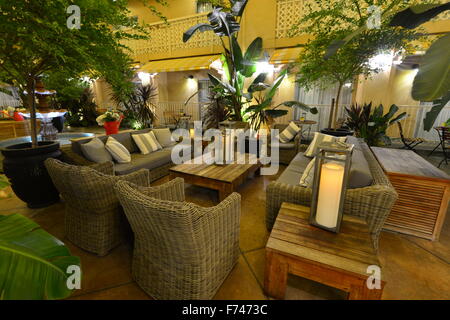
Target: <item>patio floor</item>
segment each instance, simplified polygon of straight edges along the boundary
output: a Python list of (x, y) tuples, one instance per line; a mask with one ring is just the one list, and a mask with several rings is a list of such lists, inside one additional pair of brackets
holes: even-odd
[[(382, 232), (379, 254), (383, 269), (383, 277), (387, 282), (382, 299), (450, 299), (450, 213), (447, 217), (439, 242), (435, 242), (390, 232)], [(270, 181), (275, 180), (277, 176), (262, 176), (248, 181), (237, 190), (242, 196), (241, 228), (240, 245), (241, 254), (238, 263), (217, 293), (214, 299), (267, 299), (263, 292), (264, 264), (264, 249), (268, 236), (264, 223), (265, 209), (265, 188)], [(108, 256), (100, 258), (78, 248), (66, 241), (73, 254), (81, 257), (83, 274), (82, 288), (74, 293), (71, 299), (151, 299), (132, 279), (130, 271), (131, 245), (125, 244), (113, 250)], [(63, 223), (64, 219), (64, 203), (59, 203), (47, 208), (35, 210), (28, 209), (23, 202), (14, 196), (8, 199), (0, 200), (0, 214), (20, 213), (31, 218), (52, 234), (64, 241)], [(291, 276), (285, 299), (340, 299), (346, 297), (343, 293), (322, 285)], [(217, 195), (212, 191), (192, 186), (186, 186), (186, 200), (205, 206), (213, 206)], [(440, 157), (432, 157), (431, 162), (440, 161)], [(166, 182), (168, 178), (162, 178), (157, 184)], [(448, 166), (443, 165), (443, 169), (449, 173)]]

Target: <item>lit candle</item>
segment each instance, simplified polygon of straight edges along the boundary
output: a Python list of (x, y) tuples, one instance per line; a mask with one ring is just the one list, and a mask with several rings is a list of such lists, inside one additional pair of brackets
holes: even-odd
[(323, 165), (321, 173), (318, 197), (316, 216), (316, 222), (321, 225), (328, 228), (335, 228), (337, 224), (342, 187), (344, 176), (344, 166), (337, 163), (330, 162)]

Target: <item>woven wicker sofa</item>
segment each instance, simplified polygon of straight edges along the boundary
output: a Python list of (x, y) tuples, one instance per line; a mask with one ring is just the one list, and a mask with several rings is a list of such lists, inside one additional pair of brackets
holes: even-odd
[[(114, 163), (114, 171), (116, 175), (125, 175), (141, 169), (148, 169), (152, 173), (150, 178), (152, 182), (169, 174), (169, 169), (174, 165), (171, 159), (172, 150), (176, 143), (169, 147), (166, 147), (160, 150), (147, 155), (142, 155), (132, 138), (131, 134), (147, 133), (152, 129), (145, 129), (137, 131), (124, 131), (110, 136), (114, 138), (127, 148), (131, 155), (131, 163), (123, 164)], [(93, 165), (94, 163), (85, 158), (81, 149), (81, 145), (87, 143), (93, 139), (92, 137), (87, 138), (71, 139), (71, 145), (61, 147), (63, 154), (63, 161), (75, 165)], [(99, 136), (98, 138), (105, 143), (108, 137), (109, 136)]]
[[(378, 245), (379, 235), (386, 219), (390, 212), (398, 196), (369, 147), (362, 141), (353, 137), (349, 137), (349, 143), (355, 144), (355, 148), (359, 148), (367, 161), (373, 181), (371, 185), (362, 188), (348, 189), (344, 207), (344, 214), (348, 214), (364, 218), (367, 221), (375, 248), (378, 249)], [(266, 190), (266, 227), (271, 230), (278, 214), (282, 203), (286, 202), (310, 206), (312, 193), (312, 189), (304, 187), (299, 185), (300, 178), (310, 159), (305, 157), (303, 153), (299, 153), (294, 159), (283, 174), (276, 181), (269, 184)]]

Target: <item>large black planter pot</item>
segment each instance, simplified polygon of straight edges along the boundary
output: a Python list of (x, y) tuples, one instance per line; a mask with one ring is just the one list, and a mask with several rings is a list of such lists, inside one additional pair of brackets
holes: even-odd
[(18, 198), (27, 203), (29, 208), (40, 208), (48, 206), (59, 201), (59, 193), (53, 184), (43, 162), (49, 158), (59, 158), (61, 154), (59, 142), (49, 141), (42, 141), (37, 148), (31, 148), (31, 143), (25, 143), (13, 145), (0, 149), (4, 157), (3, 166), (4, 173), (10, 180), (12, 188)]
[(355, 133), (354, 132), (348, 129), (342, 129), (344, 128), (339, 129), (335, 129), (328, 128), (321, 130), (321, 133), (337, 137), (351, 136)]

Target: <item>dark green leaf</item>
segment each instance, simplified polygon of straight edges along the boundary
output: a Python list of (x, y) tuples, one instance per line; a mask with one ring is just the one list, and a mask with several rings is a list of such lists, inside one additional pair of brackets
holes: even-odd
[(272, 100), (276, 92), (287, 74), (287, 70), (285, 70), (281, 72), (279, 77), (276, 80), (270, 89), (266, 94), (265, 96), (265, 100)]
[(241, 73), (247, 77), (251, 77), (256, 71), (256, 67), (257, 62), (260, 58), (263, 50), (263, 45), (262, 38), (258, 37), (250, 44), (245, 53), (244, 58), (244, 68)]
[(235, 36), (231, 36), (232, 49), (233, 47), (234, 62), (236, 70), (242, 74), (244, 74), (243, 72), (244, 64), (243, 66), (244, 59), (242, 51), (240, 46)]
[(208, 31), (209, 30), (213, 31), (213, 27), (211, 25), (204, 23), (202, 23), (194, 26), (188, 29), (183, 35), (183, 42), (187, 42), (197, 31), (202, 32)]
[(297, 101), (286, 101), (280, 104), (285, 106), (294, 108), (298, 108), (305, 111), (310, 112), (313, 114), (317, 114), (318, 113), (318, 109), (314, 107), (315, 108), (312, 108), (305, 104), (301, 102)]
[(450, 2), (445, 4), (425, 4), (421, 5), (413, 6), (396, 14), (390, 22), (390, 26), (400, 26), (409, 29), (413, 29), (424, 23), (429, 21), (441, 13), (445, 11), (450, 10)]
[(265, 113), (273, 118), (275, 118), (287, 115), (288, 114), (288, 110), (270, 109), (268, 109), (264, 111)]
[(409, 115), (405, 112), (402, 113), (393, 119), (389, 122), (390, 125), (394, 124), (402, 120), (407, 118), (408, 116)]
[(425, 118), (424, 121), (424, 130), (429, 131), (432, 129), (435, 122), (440, 113), (450, 100), (450, 91), (448, 91), (446, 95), (440, 99), (436, 100), (431, 110), (427, 113)]
[(234, 2), (233, 0), (233, 5), (231, 9), (233, 15), (241, 17), (242, 16), (246, 6), (248, 2), (248, 0), (235, 0)]
[(435, 41), (427, 51), (423, 58), (417, 75), (414, 80), (412, 91), (412, 96), (415, 100), (422, 101), (432, 101), (438, 99), (450, 90), (450, 35), (447, 35)]

